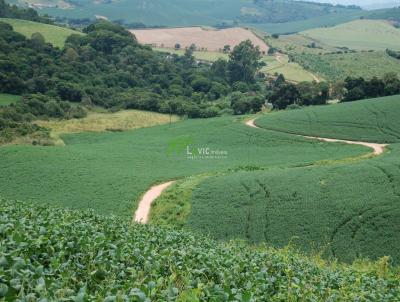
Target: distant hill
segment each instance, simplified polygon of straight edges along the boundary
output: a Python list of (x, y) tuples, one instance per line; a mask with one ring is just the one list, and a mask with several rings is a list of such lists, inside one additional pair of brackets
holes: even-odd
[(46, 42), (51, 43), (52, 45), (60, 48), (64, 46), (64, 43), (67, 37), (73, 34), (78, 34), (82, 35), (83, 33), (67, 28), (57, 26), (53, 25), (35, 22), (24, 20), (5, 18), (0, 18), (0, 21), (10, 24), (16, 32), (18, 32), (24, 35), (29, 38), (31, 37), (33, 33), (38, 33), (42, 34)]
[[(319, 22), (314, 22), (309, 26), (333, 25), (358, 18), (364, 13), (359, 7), (316, 3), (303, 1), (281, 0), (164, 0), (121, 0), (117, 1), (87, 0), (76, 1), (66, 0), (11, 0), (22, 5), (27, 3), (31, 7), (39, 8), (41, 13), (55, 16), (73, 18), (96, 18), (96, 16), (102, 16), (112, 20), (123, 20), (128, 23), (135, 22), (140, 22), (150, 26), (162, 25), (163, 26), (215, 25), (229, 26), (241, 24), (249, 24), (264, 29), (266, 24), (279, 24), (284, 25), (291, 22), (301, 22), (319, 18)], [(291, 32), (311, 28), (302, 24), (302, 28), (290, 27)], [(331, 20), (329, 24), (323, 23), (325, 19)], [(345, 21), (341, 16), (346, 16)]]
[(387, 22), (380, 20), (357, 20), (348, 23), (342, 24), (329, 28), (318, 28), (302, 32), (302, 34), (315, 40), (331, 46), (340, 47), (345, 47), (357, 50), (384, 50), (388, 48), (391, 49), (400, 50), (400, 29), (396, 28)]
[(400, 6), (396, 8), (386, 9), (377, 10), (372, 12), (371, 13), (368, 17), (368, 18), (373, 19), (380, 19), (400, 21)]

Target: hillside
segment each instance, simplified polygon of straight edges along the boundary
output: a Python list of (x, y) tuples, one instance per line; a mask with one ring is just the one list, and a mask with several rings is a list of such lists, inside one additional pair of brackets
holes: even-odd
[(16, 32), (18, 32), (29, 38), (35, 33), (39, 33), (42, 34), (46, 42), (50, 43), (56, 47), (62, 48), (67, 37), (73, 34), (83, 35), (83, 33), (67, 28), (57, 26), (53, 25), (35, 22), (24, 20), (4, 18), (0, 18), (0, 21), (10, 24)]
[(293, 133), (313, 136), (328, 137), (355, 140), (377, 142), (400, 142), (400, 129), (396, 119), (400, 113), (400, 96), (392, 96), (383, 98), (344, 103), (336, 105), (311, 107), (300, 110), (289, 111), (267, 115), (257, 120), (257, 125), (265, 128)]
[(2, 243), (0, 299), (11, 300), (35, 299), (87, 301), (101, 300), (108, 301), (265, 301), (290, 301), (301, 295), (304, 300), (311, 301), (323, 300), (344, 301), (354, 300), (363, 297), (394, 302), (400, 295), (400, 282), (388, 273), (385, 259), (375, 265), (365, 273), (357, 272), (354, 268), (330, 267), (298, 255), (289, 250), (278, 251), (264, 248), (251, 248), (239, 243), (222, 244), (189, 233), (139, 225), (133, 225), (114, 217), (99, 216), (89, 211), (74, 211), (43, 206), (30, 206), (22, 203), (0, 200), (1, 229), (0, 238)]
[(396, 7), (394, 8), (377, 10), (372, 12), (368, 15), (368, 18), (373, 19), (381, 19), (395, 21), (400, 22), (400, 7)]
[(343, 24), (342, 24), (329, 28), (322, 28), (314, 29), (302, 32), (301, 34), (331, 46), (340, 47), (346, 47), (350, 49), (361, 50), (384, 50), (388, 48), (398, 50), (400, 49), (400, 29), (395, 28), (390, 24), (384, 21), (378, 20), (358, 20)]
[(388, 55), (385, 51), (363, 52), (345, 52), (340, 50), (330, 53), (320, 54), (300, 53), (294, 54), (294, 61), (300, 64), (303, 68), (320, 76), (326, 79), (336, 81), (344, 80), (347, 77), (362, 77), (366, 79), (370, 79), (374, 77), (382, 78), (388, 73), (400, 74), (400, 60), (394, 58)]
[[(343, 22), (343, 17), (347, 20), (352, 20), (359, 17), (363, 12), (357, 8), (315, 3), (300, 1), (280, 0), (276, 1), (262, 0), (251, 1), (235, 0), (191, 0), (187, 1), (179, 0), (158, 1), (152, 0), (144, 2), (140, 0), (108, 1), (96, 1), (88, 0), (80, 1), (78, 6), (72, 1), (63, 1), (69, 4), (68, 9), (60, 9), (56, 4), (59, 0), (31, 0), (27, 1), (36, 7), (41, 8), (41, 12), (54, 16), (64, 16), (72, 18), (93, 18), (97, 15), (106, 17), (111, 20), (123, 20), (127, 22), (141, 22), (149, 26), (161, 25), (168, 26), (182, 26), (226, 24), (252, 24), (261, 28), (265, 24), (273, 24), (318, 19), (321, 26), (325, 24), (324, 19), (329, 18), (331, 23), (336, 24)], [(25, 3), (20, 0), (20, 4)], [(304, 27), (296, 31), (305, 29)]]

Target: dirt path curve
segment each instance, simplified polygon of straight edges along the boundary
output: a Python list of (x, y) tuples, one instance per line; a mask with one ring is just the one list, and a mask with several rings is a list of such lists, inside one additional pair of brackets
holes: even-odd
[(170, 181), (168, 182), (153, 186), (146, 192), (140, 201), (137, 209), (134, 216), (134, 220), (139, 223), (146, 224), (148, 221), (152, 202), (160, 196), (164, 190), (165, 190), (175, 182), (176, 181)]
[[(388, 144), (384, 144), (372, 143), (356, 141), (345, 140), (337, 139), (325, 138), (319, 137), (309, 136), (297, 135), (305, 138), (316, 139), (321, 141), (330, 142), (336, 142), (350, 144), (360, 145), (373, 149), (373, 154), (375, 155), (379, 155), (383, 153), (385, 149), (385, 147), (389, 145)], [(262, 129), (255, 124), (255, 118), (250, 120), (246, 121), (246, 125), (251, 127), (254, 128)]]

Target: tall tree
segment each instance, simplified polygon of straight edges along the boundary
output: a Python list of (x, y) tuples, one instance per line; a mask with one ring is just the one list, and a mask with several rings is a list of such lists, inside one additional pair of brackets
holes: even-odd
[(258, 46), (256, 48), (249, 39), (242, 42), (238, 45), (234, 47), (233, 51), (230, 53), (229, 58), (228, 66), (229, 80), (233, 83), (239, 81), (250, 83), (254, 83), (256, 74), (263, 65), (261, 61), (261, 53)]

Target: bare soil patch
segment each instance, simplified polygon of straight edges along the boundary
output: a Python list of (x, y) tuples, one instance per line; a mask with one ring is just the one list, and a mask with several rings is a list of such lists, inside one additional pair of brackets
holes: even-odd
[(249, 39), (254, 45), (259, 46), (261, 51), (266, 54), (269, 48), (262, 40), (249, 30), (242, 28), (231, 28), (219, 30), (213, 29), (206, 29), (199, 27), (186, 27), (184, 28), (170, 28), (156, 29), (130, 30), (130, 32), (134, 34), (140, 43), (145, 44), (149, 44), (155, 47), (172, 48), (178, 43), (184, 48), (188, 47), (192, 44), (196, 45), (197, 49), (203, 49), (209, 51), (220, 51), (226, 45), (230, 45), (232, 48), (241, 42)]

